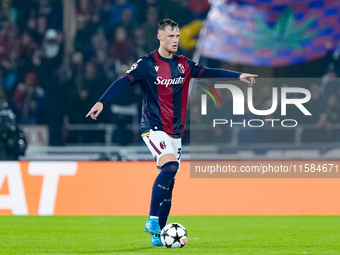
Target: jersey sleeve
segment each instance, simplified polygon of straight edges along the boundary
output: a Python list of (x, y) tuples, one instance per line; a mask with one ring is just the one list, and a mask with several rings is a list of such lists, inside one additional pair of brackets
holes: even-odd
[(207, 78), (226, 79), (237, 79), (240, 77), (241, 73), (239, 72), (229, 70), (218, 68), (205, 68), (204, 72), (201, 74), (200, 78)]
[(203, 73), (205, 69), (205, 67), (200, 65), (194, 61), (188, 58), (186, 58), (187, 61), (189, 65), (191, 72), (191, 77), (194, 78), (200, 78)]
[(124, 75), (124, 76), (130, 79), (131, 84), (133, 84), (137, 83), (145, 78), (145, 75), (147, 71), (147, 61), (144, 57), (140, 59), (135, 63), (131, 66), (129, 70), (128, 69)]
[(123, 91), (127, 88), (128, 88), (131, 83), (131, 82), (128, 78), (124, 76), (112, 83), (102, 96), (99, 98), (98, 102), (102, 102), (104, 105), (111, 101), (111, 100), (117, 96)]
[(239, 72), (237, 72), (223, 69), (219, 68), (209, 68), (202, 66), (191, 60), (187, 58), (191, 71), (191, 77), (196, 78), (205, 78), (230, 79), (237, 79), (242, 74)]

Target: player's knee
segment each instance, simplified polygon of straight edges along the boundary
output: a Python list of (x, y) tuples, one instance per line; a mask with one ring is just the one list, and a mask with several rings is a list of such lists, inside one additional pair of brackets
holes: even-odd
[(169, 161), (162, 166), (162, 170), (163, 174), (165, 174), (169, 176), (169, 185), (173, 180), (177, 172), (179, 167), (179, 163), (176, 161)]
[(179, 167), (179, 163), (176, 161), (170, 161), (166, 163), (161, 167), (162, 171), (177, 172), (177, 171)]

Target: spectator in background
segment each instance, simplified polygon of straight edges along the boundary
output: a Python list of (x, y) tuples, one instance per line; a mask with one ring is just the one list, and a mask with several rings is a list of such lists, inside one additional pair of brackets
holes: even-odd
[(19, 31), (15, 23), (8, 23), (8, 27), (6, 39), (7, 47), (8, 45), (6, 53), (9, 54), (9, 52), (13, 49), (18, 48), (20, 43), (20, 36)]
[(22, 33), (20, 42), (21, 56), (24, 59), (30, 59), (34, 52), (37, 46), (33, 39), (33, 38), (29, 32), (27, 31), (26, 31)]
[(20, 40), (20, 60), (21, 62), (17, 70), (17, 72), (18, 80), (22, 81), (24, 73), (28, 71), (32, 71), (33, 69), (32, 57), (35, 51), (38, 47), (38, 45), (34, 42), (33, 38), (29, 32), (27, 31), (26, 31), (22, 33)]
[(53, 62), (51, 67), (58, 67), (61, 63), (61, 57), (63, 52), (62, 45), (62, 38), (58, 35), (57, 31), (53, 29), (50, 29), (46, 31), (46, 32), (43, 44), (42, 45), (43, 50), (46, 60), (49, 60), (49, 62)]
[(84, 60), (82, 52), (77, 51), (73, 53), (71, 57), (70, 72), (70, 78), (73, 84), (79, 84), (81, 81), (85, 73), (85, 67)]
[(38, 2), (37, 12), (39, 16), (45, 16), (47, 17), (52, 15), (52, 8), (51, 1), (49, 0), (40, 0), (36, 1)]
[[(89, 120), (85, 119), (84, 117), (89, 106), (93, 104), (98, 98), (106, 89), (106, 84), (109, 82), (103, 77), (98, 74), (97, 66), (94, 62), (90, 61), (85, 64), (85, 71), (84, 76), (80, 76), (80, 81), (75, 82), (71, 82), (72, 87), (69, 91), (69, 112), (68, 110), (69, 123), (74, 124), (82, 124), (89, 123)], [(72, 132), (72, 137), (69, 137), (69, 141), (79, 143), (85, 143), (98, 142), (98, 138), (100, 140), (97, 136), (100, 136), (100, 132), (93, 131), (83, 132)], [(109, 122), (110, 118), (109, 107), (104, 113), (103, 117), (100, 122)]]
[(24, 30), (29, 19), (32, 15), (34, 13), (36, 13), (35, 7), (36, 9), (36, 4), (34, 1), (30, 0), (24, 0), (26, 1), (20, 0), (12, 0), (11, 2), (11, 6), (17, 10), (17, 14), (18, 14), (17, 18), (16, 23), (21, 31), (25, 31)]
[(39, 44), (41, 45), (44, 41), (45, 36), (47, 31), (48, 26), (47, 25), (47, 20), (45, 16), (41, 16), (36, 19), (36, 26), (35, 41)]
[(83, 15), (77, 15), (77, 30), (75, 39), (74, 44), (76, 52), (77, 51), (82, 52), (83, 56), (86, 61), (90, 59), (94, 54), (94, 50), (93, 45), (89, 38), (91, 38), (93, 34), (92, 28), (88, 27), (89, 22), (87, 18)]
[(76, 107), (76, 103), (75, 100), (80, 102), (79, 96), (79, 92), (85, 72), (85, 65), (83, 55), (80, 51), (76, 51), (71, 56), (68, 79), (66, 82), (68, 83), (67, 94), (67, 109), (69, 109), (67, 113), (66, 114), (68, 118), (68, 122), (73, 123), (77, 123), (79, 122), (77, 113), (78, 111), (78, 107)]
[(91, 9), (92, 5), (91, 7), (90, 2), (89, 0), (78, 0), (77, 3), (77, 15), (78, 15), (82, 14), (80, 15), (89, 16), (85, 18), (88, 20), (92, 19), (91, 18), (90, 15), (91, 17)]
[(11, 95), (17, 84), (17, 74), (20, 68), (19, 67), (22, 63), (20, 56), (20, 35), (16, 25), (7, 21), (2, 21), (2, 28), (0, 32), (0, 65), (2, 69), (2, 85), (5, 89), (7, 94)]
[(53, 3), (49, 0), (38, 0), (37, 11), (37, 16), (40, 17), (45, 17), (46, 19), (46, 23), (48, 28), (52, 28), (58, 30), (62, 29), (62, 1), (53, 1)]
[(32, 12), (32, 14), (27, 21), (24, 26), (23, 30), (31, 36), (34, 42), (38, 44), (38, 43), (41, 44), (42, 40), (41, 36), (40, 35), (37, 30), (37, 20), (34, 14)]
[[(36, 49), (33, 54), (32, 61), (34, 65), (36, 73), (39, 75), (43, 87), (49, 95), (50, 94), (53, 98), (55, 88), (50, 87), (50, 77), (52, 77), (54, 72), (58, 69), (62, 62), (63, 52), (63, 39), (61, 35), (57, 33), (57, 31), (53, 29), (46, 30), (43, 43), (40, 48)], [(52, 91), (48, 90), (52, 88)]]
[(46, 93), (46, 100), (47, 102), (45, 107), (46, 113), (46, 119), (44, 124), (47, 124), (49, 128), (50, 138), (50, 145), (60, 145), (61, 133), (61, 127), (63, 123), (64, 108), (59, 104), (64, 100), (66, 93), (66, 88), (60, 84), (59, 79), (56, 72), (58, 72), (62, 64), (63, 50), (63, 36), (53, 29), (48, 29), (45, 34), (43, 43), (40, 48), (35, 51), (33, 58), (33, 62), (35, 67), (35, 71), (39, 76), (39, 80)]
[(305, 105), (305, 107), (313, 114), (310, 116), (305, 116), (304, 121), (304, 123), (317, 123), (320, 118), (321, 111), (324, 107), (322, 103), (320, 92), (320, 89), (318, 84), (314, 83), (315, 84), (311, 84), (310, 89), (311, 94), (311, 98)]
[[(85, 65), (85, 75), (74, 87), (72, 93), (71, 91), (70, 107), (75, 110), (73, 116), (73, 113), (70, 117), (70, 123), (82, 123), (89, 122), (88, 120), (83, 118), (87, 111), (89, 106), (91, 106), (100, 96), (106, 89), (106, 84), (109, 82), (103, 77), (99, 76), (96, 64), (93, 62), (87, 62)], [(108, 116), (107, 112), (105, 113), (102, 121), (107, 121)]]
[(104, 29), (104, 25), (109, 22), (108, 21), (109, 17), (113, 4), (111, 0), (93, 0), (93, 4), (92, 8), (93, 12), (100, 16), (101, 25), (103, 26)]
[(15, 23), (17, 22), (18, 14), (18, 13), (17, 9), (12, 6), (12, 4), (11, 0), (2, 0), (1, 4), (0, 13), (0, 20), (3, 21), (3, 20), (10, 21), (10, 22)]
[(125, 9), (122, 14), (121, 19), (121, 23), (120, 21), (119, 26), (121, 26), (126, 30), (128, 37), (133, 38), (134, 32), (137, 27), (137, 25), (136, 21), (132, 15), (132, 13), (131, 9)]
[(13, 101), (18, 111), (18, 116), (21, 124), (40, 124), (44, 123), (45, 119), (45, 109), (46, 99), (44, 90), (39, 86), (38, 81), (37, 75), (34, 73), (27, 73), (25, 76), (24, 81), (18, 85), (18, 88), (14, 92)]
[(147, 45), (146, 39), (145, 32), (142, 28), (138, 28), (134, 31), (135, 47), (135, 54), (137, 58), (141, 58), (142, 56), (146, 55), (148, 51), (145, 49), (147, 49), (146, 45)]
[(77, 16), (83, 16), (86, 21), (88, 29), (92, 32), (90, 33), (93, 34), (99, 27), (100, 29), (101, 24), (100, 5), (98, 7), (93, 1), (87, 0), (80, 0), (78, 3)]
[(326, 113), (321, 113), (318, 122), (317, 121), (318, 130), (315, 131), (317, 132), (313, 132), (314, 136), (309, 136), (307, 142), (328, 142), (332, 141), (333, 131), (333, 124), (328, 120), (327, 115)]
[(92, 59), (92, 61), (96, 63), (98, 70), (99, 75), (104, 77), (109, 80), (116, 79), (117, 75), (116, 69), (117, 71), (116, 65), (120, 66), (121, 64), (114, 56), (115, 53), (111, 50), (109, 50), (109, 44), (107, 40), (103, 31), (104, 30), (99, 30), (96, 34), (92, 39), (95, 50), (95, 55)]
[(106, 39), (104, 31), (101, 29), (99, 29), (92, 37), (91, 39), (92, 45), (95, 51), (99, 51), (100, 50), (106, 52), (107, 52), (109, 43), (108, 44), (108, 40)]
[(328, 71), (323, 78), (323, 84), (321, 90), (322, 90), (323, 100), (327, 100), (330, 95), (334, 94), (338, 94), (338, 93), (340, 89), (340, 85), (339, 80), (336, 73), (332, 71)]
[(339, 106), (337, 94), (332, 94), (328, 96), (325, 109), (325, 112), (329, 121), (334, 124), (339, 123), (340, 119), (340, 108)]
[(9, 54), (11, 50), (17, 47), (19, 47), (19, 32), (16, 25), (7, 21), (3, 21), (1, 24), (0, 37), (0, 61), (2, 61), (9, 58)]
[(114, 53), (114, 54), (117, 58), (122, 64), (128, 64), (129, 58), (132, 51), (133, 53), (134, 48), (134, 44), (133, 40), (129, 37), (128, 36), (126, 29), (124, 27), (118, 26), (115, 32), (114, 38), (111, 45), (111, 49)]
[(18, 48), (12, 49), (9, 53), (8, 59), (4, 59), (1, 63), (1, 64), (3, 68), (2, 85), (6, 91), (9, 96), (12, 93), (15, 88), (15, 83), (17, 79), (17, 72), (19, 68), (20, 58), (20, 53)]
[(152, 7), (160, 11), (161, 13), (163, 9), (164, 10), (166, 11), (166, 8), (164, 8), (164, 2), (166, 1), (152, 0), (146, 0), (145, 3), (146, 1), (146, 5), (145, 5), (147, 8)]
[(6, 39), (8, 31), (8, 26), (9, 22), (5, 21), (3, 21), (2, 23), (1, 21), (0, 34), (0, 59), (2, 59), (5, 55), (7, 47), (7, 39)]
[(107, 52), (103, 50), (98, 50), (97, 49), (95, 58), (92, 60), (96, 63), (99, 75), (109, 80), (115, 79), (117, 76), (116, 69), (114, 61), (114, 57), (113, 59), (110, 55), (107, 55)]
[[(105, 77), (99, 75), (97, 66), (95, 62), (91, 61), (92, 62), (87, 62), (85, 66), (85, 75), (82, 86), (82, 90), (87, 91), (87, 101), (88, 101), (90, 105), (98, 99), (101, 95), (107, 88), (108, 79), (107, 81)], [(86, 113), (87, 107), (84, 112)]]
[[(40, 72), (40, 74), (44, 74), (44, 76), (48, 76), (50, 74), (59, 67), (62, 62), (63, 50), (63, 39), (61, 35), (57, 33), (57, 31), (53, 29), (46, 30), (43, 43), (40, 48), (35, 51), (33, 55), (33, 63)], [(50, 78), (46, 77), (47, 81)]]
[(136, 6), (132, 3), (127, 0), (116, 0), (114, 5), (110, 12), (108, 20), (111, 26), (115, 26), (122, 22), (122, 15), (124, 11), (124, 10), (129, 9), (131, 12), (132, 17), (134, 17), (134, 19), (138, 20), (138, 14)]
[(145, 49), (143, 49), (147, 52), (151, 52), (157, 48), (159, 43), (157, 38), (154, 33), (157, 31), (159, 21), (158, 10), (153, 7), (149, 7), (147, 10), (146, 19), (146, 23), (142, 25), (142, 29), (144, 30), (144, 34), (147, 39), (148, 39), (148, 43), (146, 44), (145, 45)]

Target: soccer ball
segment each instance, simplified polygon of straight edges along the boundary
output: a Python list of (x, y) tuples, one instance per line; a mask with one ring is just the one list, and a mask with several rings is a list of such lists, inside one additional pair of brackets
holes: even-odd
[(161, 240), (164, 246), (168, 248), (182, 248), (186, 243), (188, 238), (187, 237), (187, 232), (186, 230), (181, 224), (177, 223), (170, 223), (163, 228), (161, 232)]

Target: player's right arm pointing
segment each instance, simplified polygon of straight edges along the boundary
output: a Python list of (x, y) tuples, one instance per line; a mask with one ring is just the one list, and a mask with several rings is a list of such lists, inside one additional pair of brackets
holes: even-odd
[(90, 117), (89, 116), (93, 119), (96, 120), (99, 115), (103, 109), (103, 103), (101, 102), (97, 102), (91, 109), (87, 114), (86, 117)]
[(106, 104), (118, 95), (130, 85), (130, 79), (124, 76), (112, 83), (110, 86), (101, 97), (95, 104), (87, 114), (86, 117), (91, 117), (95, 121), (103, 109), (104, 105)]
[(137, 82), (145, 77), (145, 67), (142, 65), (146, 63), (143, 63), (142, 59), (139, 59), (136, 63), (132, 65), (130, 69), (120, 78), (113, 82), (105, 92), (99, 99), (87, 114), (86, 117), (91, 117), (95, 121), (102, 111), (105, 105), (111, 101), (114, 98), (120, 94), (120, 93), (131, 85)]

